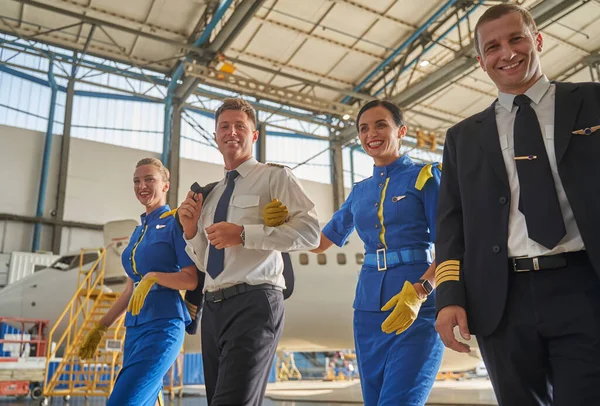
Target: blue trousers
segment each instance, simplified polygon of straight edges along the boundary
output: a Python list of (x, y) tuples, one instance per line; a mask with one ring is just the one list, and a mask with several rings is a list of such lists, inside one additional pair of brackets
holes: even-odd
[(381, 324), (391, 312), (354, 311), (354, 336), (363, 397), (365, 406), (380, 406), (384, 405), (423, 406), (427, 400), (441, 363), (444, 347), (435, 329), (435, 309), (431, 307), (422, 307), (418, 317), (408, 330), (399, 335), (382, 333)]
[(113, 390), (107, 402), (107, 406), (154, 406), (159, 398), (163, 383), (163, 378), (175, 361), (181, 349), (184, 340), (185, 326), (182, 319), (159, 319), (135, 326), (127, 327), (124, 348), (123, 365), (120, 371)]

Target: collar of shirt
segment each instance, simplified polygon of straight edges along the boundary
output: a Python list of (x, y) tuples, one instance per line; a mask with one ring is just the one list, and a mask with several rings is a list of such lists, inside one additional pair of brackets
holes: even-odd
[(413, 166), (414, 164), (410, 157), (407, 155), (403, 155), (396, 160), (390, 164), (385, 166), (373, 166), (373, 177), (383, 177), (388, 175), (388, 174), (397, 170), (401, 171), (408, 168)]
[(153, 221), (159, 219), (162, 214), (171, 210), (168, 204), (157, 208), (150, 213), (149, 214), (143, 213), (140, 217), (143, 225), (146, 220), (148, 223)]
[[(543, 76), (532, 86), (524, 94), (529, 97), (536, 105), (540, 103), (541, 100), (546, 93), (550, 87), (551, 83), (545, 75), (541, 75)], [(498, 92), (498, 100), (501, 106), (511, 113), (514, 106), (513, 102), (516, 95), (502, 92)]]
[[(253, 157), (251, 157), (236, 168), (235, 169), (239, 174), (242, 178), (246, 177), (258, 163), (258, 161)], [(224, 170), (225, 179), (228, 172), (230, 172), (229, 170), (225, 169)]]

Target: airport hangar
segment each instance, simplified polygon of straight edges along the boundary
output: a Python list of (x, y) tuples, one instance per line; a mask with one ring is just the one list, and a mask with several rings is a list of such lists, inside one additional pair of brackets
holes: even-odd
[[(323, 224), (343, 202), (353, 183), (371, 175), (372, 160), (360, 148), (353, 120), (361, 105), (375, 98), (391, 100), (404, 109), (409, 130), (401, 150), (418, 161), (440, 162), (446, 128), (488, 106), (496, 96), (495, 86), (479, 68), (472, 45), (475, 21), (489, 6), (503, 1), (447, 0), (220, 0), (0, 0), (0, 167), (3, 174), (0, 207), (0, 286), (9, 283), (9, 261), (14, 252), (47, 252), (57, 255), (103, 245), (103, 224), (119, 219), (137, 219), (142, 210), (132, 193), (131, 177), (136, 160), (150, 155), (160, 158), (172, 172), (168, 203), (177, 207), (193, 182), (206, 183), (222, 178), (222, 160), (212, 138), (214, 110), (225, 97), (240, 96), (252, 103), (258, 113), (259, 138), (254, 152), (258, 160), (291, 166), (315, 204)], [(600, 0), (528, 0), (516, 2), (531, 10), (546, 41), (541, 64), (551, 81), (599, 81), (600, 28), (594, 23), (600, 16)]]

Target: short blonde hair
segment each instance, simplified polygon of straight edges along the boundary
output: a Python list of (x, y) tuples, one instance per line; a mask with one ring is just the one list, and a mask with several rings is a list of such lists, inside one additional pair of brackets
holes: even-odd
[(136, 165), (136, 169), (144, 165), (151, 165), (157, 168), (162, 177), (164, 182), (169, 182), (170, 178), (170, 173), (168, 169), (163, 164), (159, 159), (152, 157), (142, 158)]
[(238, 98), (226, 98), (223, 102), (218, 108), (215, 113), (215, 125), (217, 125), (219, 117), (221, 113), (227, 110), (235, 110), (245, 112), (250, 120), (254, 125), (256, 129), (256, 114), (254, 108), (246, 101), (242, 99)]

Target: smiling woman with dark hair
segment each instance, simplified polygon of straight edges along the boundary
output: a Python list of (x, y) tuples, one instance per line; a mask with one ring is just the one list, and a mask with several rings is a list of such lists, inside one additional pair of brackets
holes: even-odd
[(366, 256), (360, 274), (354, 304), (354, 335), (364, 401), (367, 406), (383, 404), (418, 406), (425, 404), (439, 368), (444, 347), (434, 328), (435, 316), (434, 297), (429, 295), (433, 289), (435, 264), (432, 260), (431, 249), (435, 236), (435, 215), (441, 168), (438, 164), (423, 165), (414, 163), (407, 155), (400, 156), (401, 141), (407, 131), (401, 110), (391, 102), (375, 100), (364, 105), (358, 114), (356, 122), (361, 143), (365, 152), (374, 159), (373, 176), (356, 184), (345, 202), (322, 231), (320, 245), (314, 252), (323, 252), (334, 244), (341, 247), (355, 228), (364, 243)]

